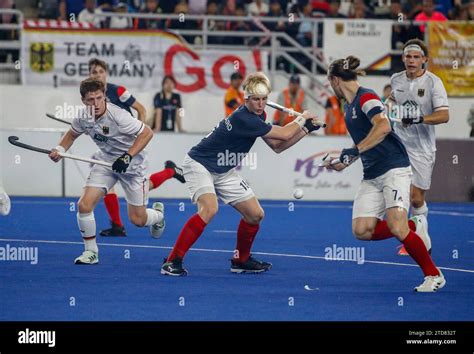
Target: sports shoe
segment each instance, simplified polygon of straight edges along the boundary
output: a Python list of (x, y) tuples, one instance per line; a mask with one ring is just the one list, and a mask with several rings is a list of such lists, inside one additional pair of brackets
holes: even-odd
[(164, 207), (163, 203), (159, 202), (155, 202), (152, 206), (153, 209), (159, 211), (163, 216), (163, 218), (161, 222), (154, 224), (150, 226), (150, 232), (152, 237), (155, 238), (160, 238), (162, 235), (166, 226), (166, 223), (164, 217)]
[(120, 226), (112, 222), (111, 223), (111, 228), (103, 230), (100, 232), (100, 236), (111, 237), (123, 237), (127, 236), (126, 233), (124, 226)]
[(184, 267), (183, 269), (183, 262), (181, 258), (177, 257), (168, 263), (167, 258), (164, 259), (163, 264), (161, 268), (161, 274), (165, 275), (176, 276), (187, 276), (188, 272)]
[(186, 182), (184, 176), (183, 170), (176, 165), (173, 161), (169, 160), (165, 162), (165, 168), (170, 168), (174, 170), (174, 174), (173, 177), (182, 183), (184, 183)]
[(258, 273), (267, 271), (273, 267), (271, 263), (260, 261), (254, 258), (250, 255), (246, 262), (239, 262), (232, 259), (231, 262), (231, 267), (230, 271), (233, 273)]
[(436, 276), (427, 276), (424, 278), (424, 282), (419, 286), (414, 288), (415, 293), (416, 292), (435, 292), (440, 289), (444, 287), (446, 283), (446, 281), (443, 274), (439, 268), (437, 268), (440, 274)]
[(10, 213), (11, 207), (11, 202), (9, 197), (6, 192), (2, 191), (1, 193), (0, 191), (0, 215), (5, 216), (6, 216)]
[(98, 253), (88, 250), (83, 252), (81, 256), (77, 257), (74, 262), (76, 264), (91, 265), (100, 263), (99, 262)]

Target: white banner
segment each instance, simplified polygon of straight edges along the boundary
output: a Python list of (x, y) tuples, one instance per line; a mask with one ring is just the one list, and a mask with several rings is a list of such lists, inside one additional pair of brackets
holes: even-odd
[(392, 22), (388, 20), (359, 20), (353, 19), (349, 20), (339, 19), (324, 19), (324, 29), (323, 48), (326, 61), (328, 65), (334, 60), (346, 57), (350, 55), (358, 57), (361, 61), (361, 68), (373, 70), (386, 70), (390, 69), (391, 59), (390, 54), (391, 48)]
[(68, 86), (76, 86), (88, 76), (88, 60), (95, 57), (107, 61), (109, 68), (110, 82), (132, 88), (160, 90), (163, 75), (173, 75), (177, 81), (177, 90), (185, 93), (205, 90), (221, 95), (230, 84), (230, 75), (237, 70), (244, 74), (265, 68), (267, 55), (258, 51), (213, 51), (195, 52), (188, 48), (175, 34), (167, 32), (149, 32), (133, 31), (28, 29), (24, 31), (25, 75), (25, 83), (33, 85)]

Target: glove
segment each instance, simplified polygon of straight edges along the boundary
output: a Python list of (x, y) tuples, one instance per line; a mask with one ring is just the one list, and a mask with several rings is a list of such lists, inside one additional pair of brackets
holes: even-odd
[(402, 118), (402, 123), (408, 125), (415, 124), (419, 124), (423, 123), (424, 119), (424, 117), (422, 116), (417, 116), (419, 117), (409, 118)]
[(359, 156), (359, 150), (356, 146), (351, 148), (343, 149), (338, 160), (342, 163), (347, 166), (349, 165), (356, 160)]
[(129, 153), (125, 153), (122, 155), (113, 163), (112, 168), (113, 171), (119, 173), (125, 173), (130, 164), (132, 157)]
[(310, 132), (315, 131), (318, 130), (322, 126), (313, 124), (312, 119), (307, 119), (304, 125), (305, 131), (308, 133), (312, 133)]

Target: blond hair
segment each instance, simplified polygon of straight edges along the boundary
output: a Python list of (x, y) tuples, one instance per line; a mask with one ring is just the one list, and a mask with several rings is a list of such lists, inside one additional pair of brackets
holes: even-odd
[(256, 72), (248, 75), (245, 79), (242, 85), (244, 90), (245, 98), (247, 98), (253, 95), (265, 96), (269, 95), (272, 89), (271, 86), (270, 81), (266, 75), (262, 72)]

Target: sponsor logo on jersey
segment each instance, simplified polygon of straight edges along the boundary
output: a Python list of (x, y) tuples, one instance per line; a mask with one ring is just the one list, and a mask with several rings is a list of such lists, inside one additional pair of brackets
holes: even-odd
[(352, 112), (352, 119), (357, 119), (357, 115), (355, 107), (353, 107)]
[(47, 43), (35, 42), (30, 45), (30, 64), (31, 70), (40, 73), (44, 73), (53, 70), (54, 66), (54, 43)]
[(94, 139), (100, 142), (104, 142), (104, 143), (108, 141), (108, 138), (106, 136), (96, 133), (95, 132), (93, 139)]

